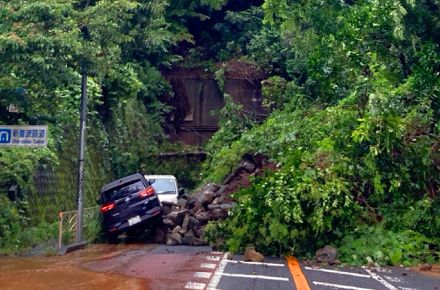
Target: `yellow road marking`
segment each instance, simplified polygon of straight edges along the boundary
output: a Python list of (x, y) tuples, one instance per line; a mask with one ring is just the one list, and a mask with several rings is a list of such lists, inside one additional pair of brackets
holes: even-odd
[(288, 266), (291, 273), (296, 286), (297, 290), (310, 290), (310, 288), (306, 278), (303, 273), (296, 258), (291, 256), (286, 258), (287, 260)]

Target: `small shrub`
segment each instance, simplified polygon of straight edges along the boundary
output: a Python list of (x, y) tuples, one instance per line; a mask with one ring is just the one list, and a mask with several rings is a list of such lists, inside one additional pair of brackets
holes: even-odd
[(372, 226), (362, 225), (358, 227), (351, 233), (345, 236), (340, 242), (339, 252), (342, 260), (351, 264), (358, 265), (368, 264), (375, 265), (399, 265), (408, 266), (424, 262), (433, 262), (439, 258), (439, 252), (429, 250), (433, 244), (433, 240), (413, 230), (403, 230), (396, 232), (385, 228), (383, 223)]
[(51, 223), (40, 223), (35, 226), (30, 226), (28, 217), (27, 219), (21, 205), (10, 201), (5, 195), (0, 195), (0, 253), (5, 254), (18, 253), (43, 242), (55, 240), (57, 236), (58, 226), (57, 222)]

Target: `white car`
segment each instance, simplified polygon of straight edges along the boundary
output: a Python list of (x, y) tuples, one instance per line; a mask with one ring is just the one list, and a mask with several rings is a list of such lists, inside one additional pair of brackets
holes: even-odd
[(151, 185), (155, 190), (161, 203), (165, 201), (177, 203), (180, 191), (184, 191), (178, 189), (177, 185), (177, 181), (175, 177), (171, 175), (145, 175), (145, 177)]

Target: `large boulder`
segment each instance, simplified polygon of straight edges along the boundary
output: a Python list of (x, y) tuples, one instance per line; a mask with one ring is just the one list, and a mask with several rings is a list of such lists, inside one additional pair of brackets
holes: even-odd
[(216, 208), (211, 210), (210, 211), (210, 216), (215, 220), (220, 220), (225, 219), (228, 215), (227, 211), (221, 208)]
[(213, 192), (217, 191), (220, 187), (220, 186), (214, 183), (209, 183), (205, 185), (204, 184), (203, 189), (209, 190)]
[(206, 190), (202, 192), (202, 195), (200, 199), (200, 202), (202, 206), (206, 206), (211, 203), (214, 199), (215, 195), (213, 191), (209, 190)]
[(198, 210), (198, 207), (205, 206), (206, 206), (212, 202), (215, 197), (215, 193), (219, 188), (219, 186), (213, 183), (209, 183), (204, 186), (198, 191), (193, 194), (188, 200), (185, 206), (189, 209), (197, 208), (194, 212)]
[(264, 256), (260, 253), (256, 251), (254, 246), (249, 246), (245, 248), (244, 259), (245, 261), (260, 262), (264, 261)]
[(194, 217), (202, 224), (205, 224), (212, 219), (210, 212), (205, 211), (202, 209), (196, 213)]
[(191, 217), (189, 219), (188, 226), (190, 229), (195, 230), (199, 229), (201, 225), (201, 222), (196, 219), (197, 218)]
[(211, 204), (206, 207), (210, 210), (219, 209), (217, 208), (222, 208), (220, 204)]
[(170, 229), (175, 227), (176, 225), (173, 220), (166, 218), (164, 218), (162, 222), (165, 227)]
[(178, 204), (181, 208), (185, 208), (187, 204), (188, 200), (186, 197), (186, 199), (184, 198), (179, 198), (178, 201), (177, 205)]
[(194, 231), (195, 236), (201, 238), (204, 236), (206, 226), (201, 226), (201, 227)]
[(198, 246), (205, 245), (206, 243), (206, 242), (199, 238), (195, 237), (194, 232), (191, 230), (190, 230), (184, 235), (183, 240), (183, 244), (194, 246)]
[(328, 263), (332, 263), (335, 262), (338, 252), (337, 254), (337, 249), (331, 246), (328, 245), (323, 248), (319, 249), (316, 253), (315, 257), (318, 262)]
[(212, 204), (222, 204), (226, 202), (227, 198), (227, 196), (225, 195), (221, 195), (215, 199)]
[(182, 243), (182, 237), (180, 233), (175, 231), (171, 231), (173, 232), (168, 233), (166, 239), (166, 245), (168, 246), (181, 245)]
[(200, 209), (201, 203), (199, 199), (199, 196), (193, 196), (191, 197), (190, 197), (186, 203), (186, 208), (190, 210), (194, 208), (198, 205)]
[(188, 211), (185, 209), (183, 210), (176, 211), (169, 213), (170, 214), (166, 215), (166, 219), (172, 220), (173, 221), (175, 225), (181, 225), (185, 216), (185, 215)]
[(182, 228), (180, 232), (180, 233), (185, 234), (188, 230), (189, 221), (190, 217), (189, 214), (186, 214), (183, 220), (182, 224)]
[(226, 192), (228, 188), (228, 185), (222, 185), (216, 192), (215, 190), (215, 195), (218, 196), (219, 196)]
[(196, 213), (202, 208), (202, 204), (198, 201), (197, 202), (192, 205), (194, 206), (189, 207), (187, 206), (188, 209), (190, 209), (190, 213), (193, 215), (195, 215), (195, 213)]
[(221, 204), (220, 206), (223, 210), (227, 211), (231, 210), (234, 206), (234, 204), (232, 203), (223, 203), (225, 204)]

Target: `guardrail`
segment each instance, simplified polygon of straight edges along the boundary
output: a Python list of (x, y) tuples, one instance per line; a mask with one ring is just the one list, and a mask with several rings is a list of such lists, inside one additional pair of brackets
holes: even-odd
[[(71, 211), (59, 212), (58, 243), (58, 248), (62, 248), (64, 242), (70, 244), (75, 237), (77, 221), (77, 210)], [(83, 211), (84, 216), (83, 221), (87, 221), (91, 219), (98, 219), (98, 211), (97, 207), (91, 207), (87, 208), (84, 208)], [(83, 228), (87, 228), (87, 222), (83, 222)]]

